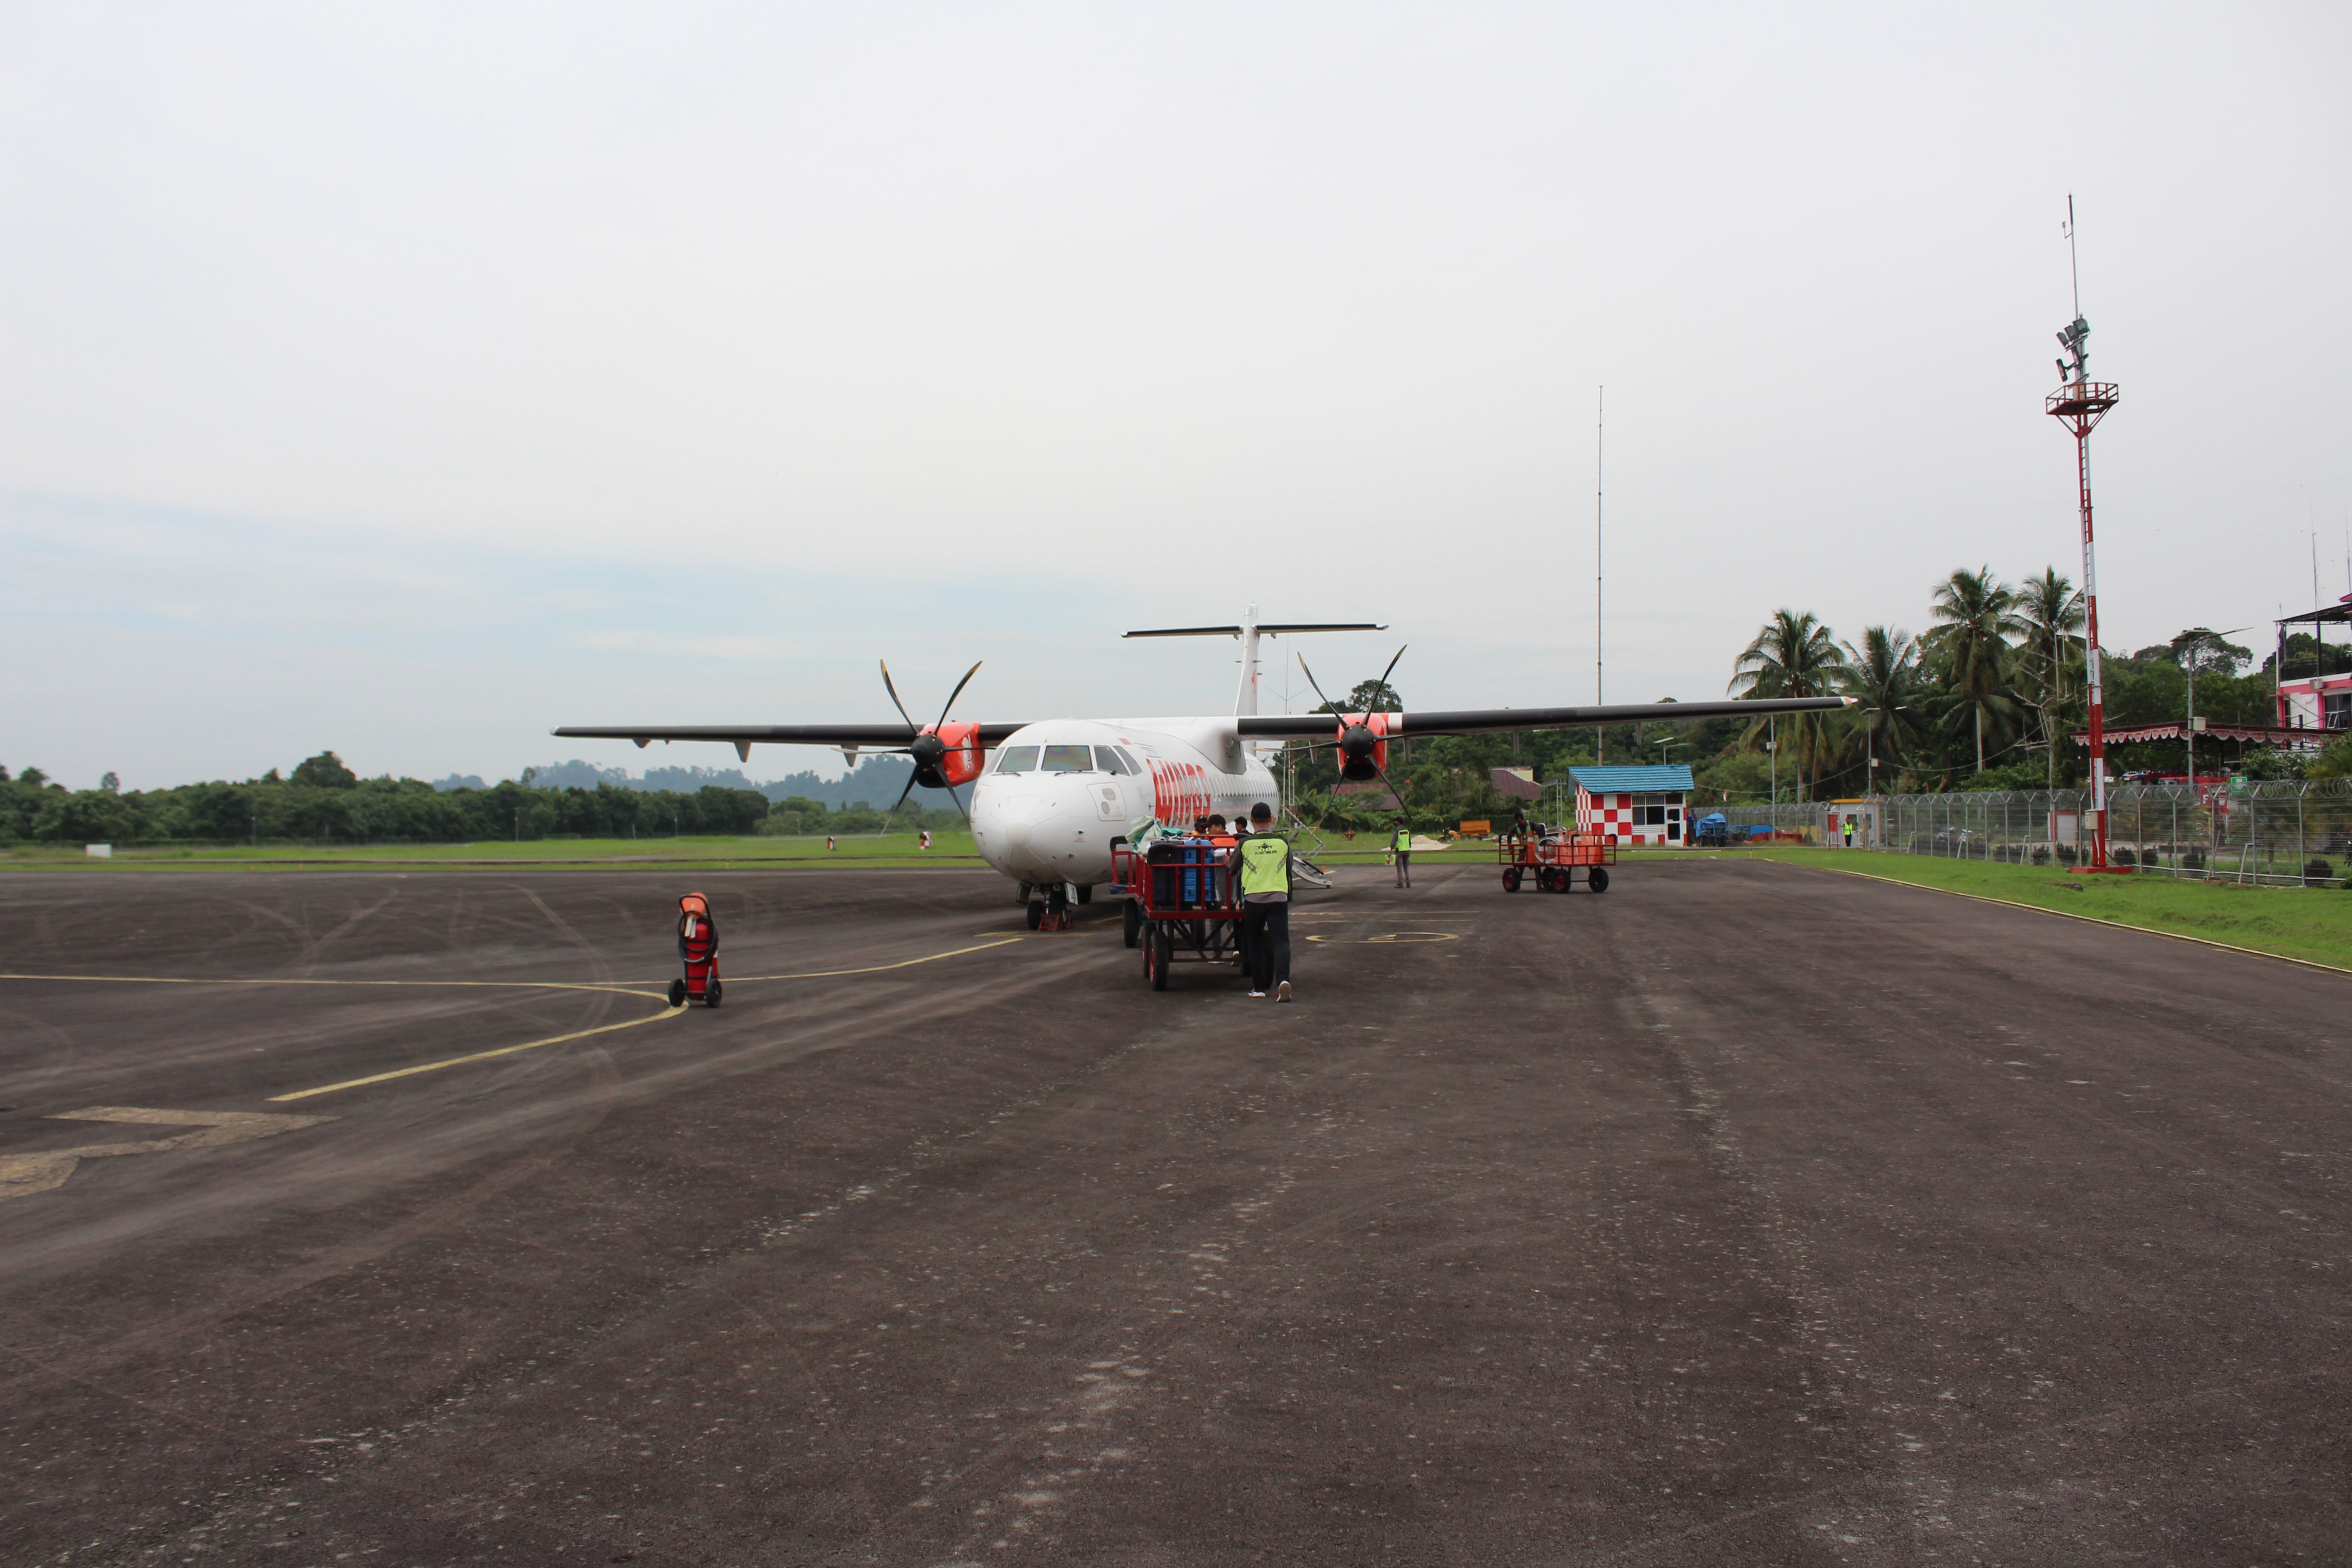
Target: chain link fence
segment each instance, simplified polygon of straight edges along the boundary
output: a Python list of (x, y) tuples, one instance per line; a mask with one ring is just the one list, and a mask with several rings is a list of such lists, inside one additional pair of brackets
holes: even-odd
[[(2185, 784), (2121, 784), (2109, 789), (2109, 854), (2111, 861), (2153, 874), (2281, 886), (2326, 885), (2352, 873), (2352, 779), (2317, 781), (2215, 781), (2192, 792)], [(1845, 846), (1847, 818), (1853, 818), (1853, 848), (2040, 865), (2079, 865), (2090, 853), (2089, 791), (2082, 789), (1880, 796), (1864, 801), (1718, 805), (1740, 838), (1766, 830), (1778, 841)]]

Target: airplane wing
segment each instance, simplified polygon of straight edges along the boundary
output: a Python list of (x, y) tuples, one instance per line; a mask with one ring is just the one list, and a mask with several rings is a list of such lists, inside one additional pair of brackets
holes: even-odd
[[(914, 737), (908, 724), (885, 722), (858, 724), (744, 726), (564, 726), (551, 731), (559, 738), (629, 739), (642, 749), (653, 741), (722, 742), (733, 744), (746, 762), (752, 743), (814, 744), (846, 751), (906, 752)], [(993, 748), (1027, 721), (995, 721), (978, 725), (982, 745)]]
[[(1717, 700), (1595, 706), (1405, 712), (1388, 714), (1391, 726), (1386, 738), (1581, 727), (1638, 722), (1680, 721), (1717, 717), (1757, 718), (1775, 714), (1841, 710), (1854, 705), (1853, 698), (1824, 697), (1817, 698)], [(1334, 714), (1244, 716), (1235, 721), (1244, 740), (1330, 739), (1339, 720)]]

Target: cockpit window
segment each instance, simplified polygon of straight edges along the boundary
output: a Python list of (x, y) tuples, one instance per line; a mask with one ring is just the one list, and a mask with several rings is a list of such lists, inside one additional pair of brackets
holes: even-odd
[(1115, 747), (1098, 745), (1094, 748), (1097, 766), (1100, 771), (1115, 774), (1125, 774), (1133, 771)]
[(995, 773), (1005, 773), (1035, 771), (1040, 748), (1033, 745), (1005, 747), (999, 752)]
[(1042, 770), (1050, 773), (1084, 773), (1093, 770), (1089, 746), (1077, 744), (1046, 745), (1043, 750)]
[(1146, 770), (1136, 760), (1133, 754), (1122, 748), (1117, 752), (1126, 763), (1126, 771), (1131, 774), (1141, 776)]

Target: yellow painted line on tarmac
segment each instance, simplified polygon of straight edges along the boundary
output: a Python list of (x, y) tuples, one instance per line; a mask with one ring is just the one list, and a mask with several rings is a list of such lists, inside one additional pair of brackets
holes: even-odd
[(919, 965), (1018, 942), (1027, 938), (1016, 935), (950, 951), (884, 964), (827, 971), (735, 977), (724, 977), (724, 984), (730, 985), (752, 982), (826, 978), (880, 973)]
[[(669, 1006), (661, 994), (638, 988), (635, 984), (280, 978), (224, 978), (0, 973), (0, 980), (154, 984), (295, 986), (446, 987), (588, 991), (642, 997), (665, 1003), (660, 1011), (644, 1016), (404, 1068), (268, 1098), (269, 1103), (285, 1103), (534, 1050), (566, 1042), (634, 1027), (678, 1016), (685, 1008)], [(830, 971), (728, 978), (725, 984), (835, 977), (889, 972), (1007, 945), (1025, 940), (1026, 933), (889, 963)]]
[(665, 1004), (659, 1012), (637, 1018), (401, 1068), (268, 1098), (271, 1103), (284, 1103), (509, 1056), (570, 1041), (629, 1028), (677, 1016), (686, 1011), (685, 1005), (672, 1007)]
[(0, 981), (23, 981), (112, 984), (249, 986), (383, 987), (437, 987), (593, 991), (632, 995), (652, 994), (637, 987), (644, 983), (497, 982), (457, 980), (414, 980), (228, 977), (225, 978), (18, 973), (0, 973)]
[(1462, 933), (1410, 931), (1384, 933), (1360, 938), (1335, 938), (1314, 932), (1302, 939), (1308, 942), (1366, 944), (1423, 943), (1459, 941)]

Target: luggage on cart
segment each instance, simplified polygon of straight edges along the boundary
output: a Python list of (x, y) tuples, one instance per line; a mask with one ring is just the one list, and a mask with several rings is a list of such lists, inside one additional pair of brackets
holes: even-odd
[(1173, 963), (1203, 963), (1245, 969), (1238, 941), (1242, 911), (1236, 874), (1230, 863), (1236, 839), (1166, 834), (1138, 848), (1115, 839), (1112, 846), (1114, 884), (1127, 893), (1126, 945), (1141, 948), (1145, 980), (1155, 990), (1166, 990)]
[(682, 1006), (692, 1001), (715, 1008), (720, 1005), (722, 987), (716, 959), (719, 937), (705, 895), (698, 891), (681, 897), (677, 942), (683, 977), (671, 981), (667, 996), (671, 1006)]

